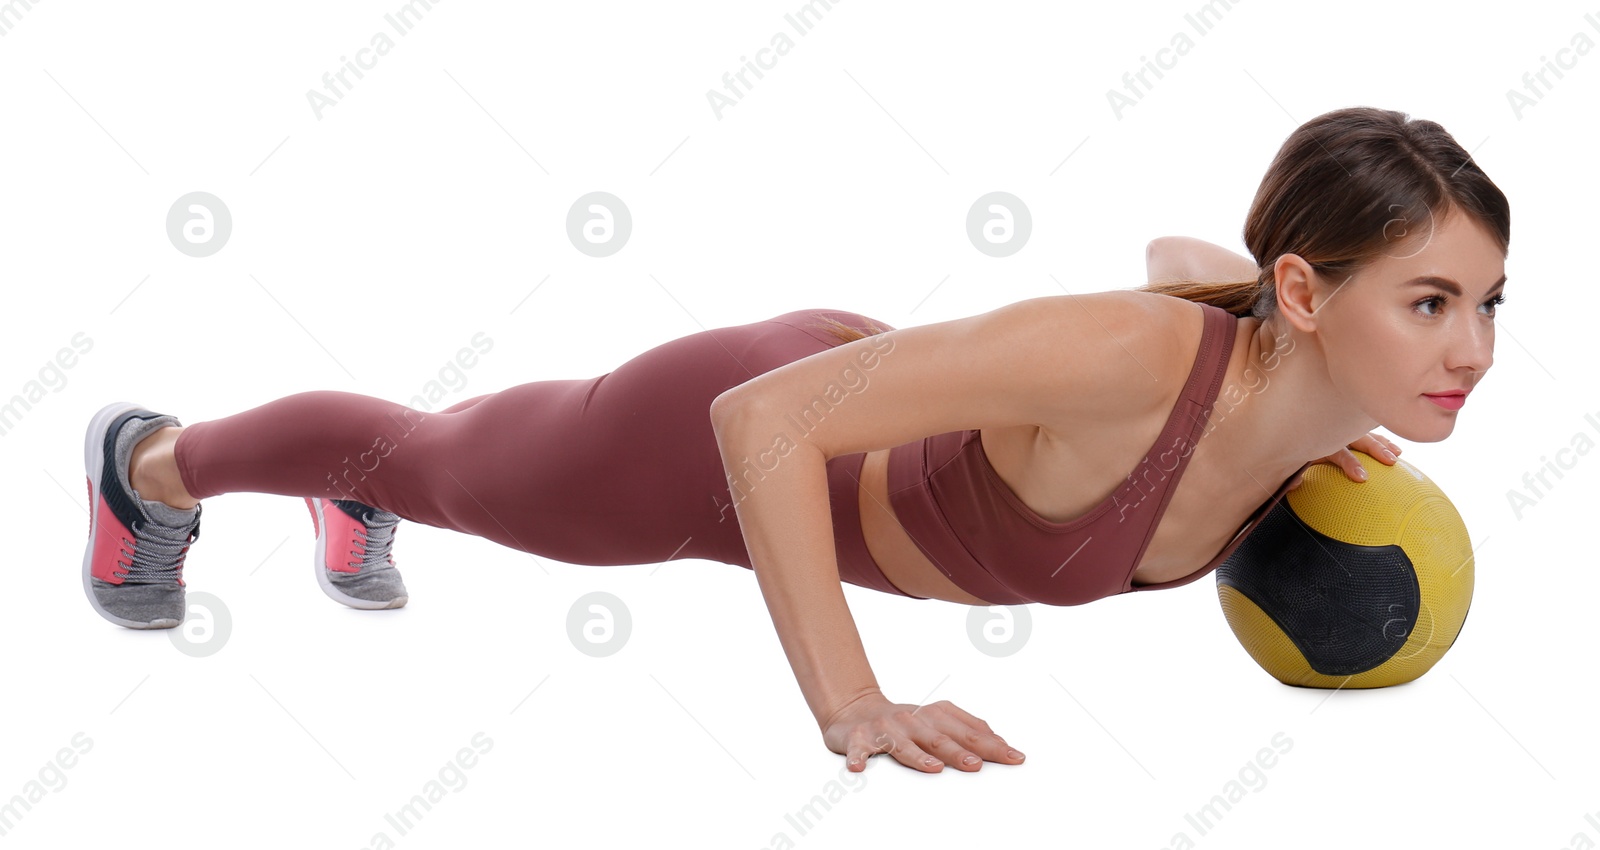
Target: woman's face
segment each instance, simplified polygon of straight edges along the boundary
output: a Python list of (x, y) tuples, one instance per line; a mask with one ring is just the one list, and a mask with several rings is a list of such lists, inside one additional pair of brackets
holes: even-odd
[[(1435, 219), (1431, 232), (1371, 264), (1327, 298), (1328, 311), (1318, 310), (1331, 380), (1364, 412), (1397, 436), (1416, 442), (1436, 442), (1450, 436), (1458, 416), (1478, 400), (1469, 394), (1493, 363), (1495, 313), (1505, 275), (1504, 258), (1487, 230), (1469, 216), (1456, 210), (1443, 221)], [(1454, 410), (1449, 398), (1437, 400), (1429, 395), (1467, 390), (1465, 404)]]

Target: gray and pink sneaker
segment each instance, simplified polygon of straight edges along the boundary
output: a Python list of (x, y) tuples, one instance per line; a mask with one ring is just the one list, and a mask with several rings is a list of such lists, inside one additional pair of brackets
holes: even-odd
[(313, 560), (320, 587), (331, 598), (353, 608), (371, 610), (403, 607), (408, 601), (407, 591), (391, 555), (395, 525), (402, 519), (398, 515), (351, 500), (306, 497), (317, 537)]
[(162, 427), (182, 425), (174, 416), (158, 414), (130, 402), (113, 402), (93, 415), (85, 436), (85, 464), (90, 514), (89, 534), (82, 565), (83, 588), (93, 608), (108, 621), (132, 629), (160, 629), (177, 627), (186, 617), (185, 586), (181, 573), (189, 546), (199, 535), (200, 505), (185, 510), (142, 499), (129, 483), (129, 468), (134, 445)]

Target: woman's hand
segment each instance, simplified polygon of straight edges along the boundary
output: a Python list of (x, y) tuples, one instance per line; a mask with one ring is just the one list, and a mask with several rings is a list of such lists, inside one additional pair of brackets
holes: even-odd
[[(1366, 480), (1366, 471), (1350, 449), (1357, 449), (1387, 465), (1393, 465), (1402, 449), (1388, 439), (1373, 433), (1369, 433), (1351, 444), (1346, 448), (1312, 463), (1331, 463), (1342, 468), (1350, 479), (1359, 482)], [(1304, 476), (1301, 472), (1288, 488), (1290, 492), (1299, 486)]]
[(1007, 764), (1020, 764), (1025, 756), (1012, 748), (983, 721), (945, 700), (922, 706), (892, 703), (879, 692), (868, 692), (836, 711), (822, 729), (825, 743), (831, 751), (847, 756), (847, 768), (854, 773), (864, 770), (867, 759), (873, 754), (887, 752), (906, 765), (928, 773), (940, 772), (946, 763), (965, 771), (978, 771), (984, 760)]

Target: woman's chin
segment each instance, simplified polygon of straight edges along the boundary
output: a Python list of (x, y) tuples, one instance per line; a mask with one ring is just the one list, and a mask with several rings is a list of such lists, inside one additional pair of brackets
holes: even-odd
[(1414, 443), (1431, 443), (1443, 441), (1449, 437), (1454, 430), (1455, 422), (1454, 415), (1443, 418), (1436, 418), (1436, 421), (1424, 424), (1419, 424), (1414, 422), (1398, 423), (1394, 425), (1383, 423), (1383, 428), (1401, 439)]

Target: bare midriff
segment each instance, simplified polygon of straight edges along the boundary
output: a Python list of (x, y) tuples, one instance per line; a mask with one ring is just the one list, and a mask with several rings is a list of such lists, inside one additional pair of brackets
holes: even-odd
[(964, 591), (956, 585), (924, 555), (908, 535), (894, 514), (887, 491), (887, 464), (889, 449), (867, 452), (861, 471), (859, 494), (861, 524), (868, 551), (890, 583), (904, 592), (916, 596), (975, 605), (990, 604)]
[[(1122, 481), (1118, 469), (1133, 468), (1165, 421), (1152, 419), (1143, 427), (1081, 428), (1077, 449), (1041, 439), (1037, 428), (1021, 427), (981, 431), (987, 455), (998, 474), (1036, 514), (1055, 522), (1068, 522), (1095, 507), (1097, 494), (1110, 492)], [(1188, 465), (1131, 579), (1136, 586), (1180, 579), (1203, 567), (1231, 541), (1233, 534), (1271, 493), (1254, 480), (1226, 482), (1240, 474), (1228, 459), (1213, 457), (1203, 437), (1196, 445)], [(867, 452), (860, 474), (859, 511), (866, 547), (890, 583), (910, 595), (973, 605), (992, 604), (961, 589), (922, 553), (896, 517), (888, 495), (887, 466), (889, 449)], [(1076, 482), (1063, 488), (1062, 481)]]
[[(1218, 529), (1237, 529), (1266, 494), (1252, 503), (1241, 504), (1226, 512), (1227, 519), (1219, 525), (1216, 507), (1226, 501), (1238, 501), (1238, 490), (1231, 500), (1221, 493), (1202, 494), (1199, 487), (1184, 488), (1199, 461), (1198, 448), (1183, 479), (1133, 575), (1133, 584), (1151, 584), (1183, 577), (1204, 566), (1230, 541), (1226, 530), (1217, 538)], [(992, 604), (961, 589), (922, 553), (895, 516), (887, 488), (887, 460), (889, 449), (867, 452), (861, 472), (859, 492), (860, 518), (867, 549), (889, 582), (902, 591), (915, 596), (973, 605)], [(1209, 516), (1203, 532), (1192, 519), (1198, 515)], [(1064, 523), (1074, 517), (1046, 517)], [(1197, 502), (1198, 512), (1187, 506)], [(1196, 485), (1205, 479), (1195, 476)]]

